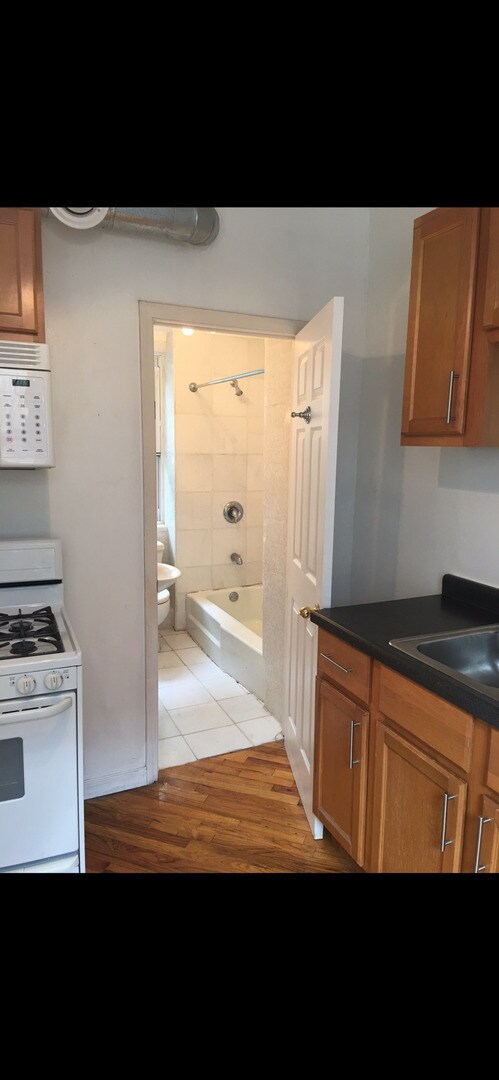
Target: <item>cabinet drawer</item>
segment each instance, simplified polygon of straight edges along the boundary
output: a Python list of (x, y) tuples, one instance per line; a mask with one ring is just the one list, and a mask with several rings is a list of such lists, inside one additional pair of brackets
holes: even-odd
[(368, 656), (329, 632), (319, 628), (318, 639), (318, 658), (317, 665), (319, 673), (324, 675), (332, 682), (343, 688), (366, 704), (369, 702), (371, 661)]
[(394, 721), (423, 742), (466, 771), (470, 769), (473, 726), (473, 717), (424, 688), (387, 667), (380, 665), (379, 696), (379, 710), (386, 717)]
[(489, 758), (486, 778), (486, 782), (489, 788), (499, 794), (499, 731), (495, 729), (491, 729), (490, 736), (490, 743)]

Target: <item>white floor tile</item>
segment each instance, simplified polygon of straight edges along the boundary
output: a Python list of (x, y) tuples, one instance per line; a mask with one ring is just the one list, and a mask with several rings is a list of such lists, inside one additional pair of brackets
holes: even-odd
[(190, 668), (204, 663), (209, 660), (206, 653), (202, 649), (197, 646), (193, 648), (184, 648), (175, 650), (175, 654), (181, 659), (184, 664)]
[(164, 635), (166, 641), (170, 646), (171, 648), (175, 650), (193, 647), (197, 647), (195, 642), (187, 632), (183, 631), (172, 631)]
[(181, 765), (196, 760), (195, 755), (189, 747), (183, 737), (180, 736), (175, 738), (170, 738), (159, 741), (158, 767), (161, 769), (176, 765)]
[(194, 673), (206, 688), (215, 700), (219, 700), (241, 696), (245, 696), (249, 693), (245, 688), (230, 676), (221, 674), (217, 677), (207, 679), (201, 672), (201, 668), (205, 665), (197, 665)]
[(281, 733), (282, 730), (281, 725), (277, 719), (270, 715), (255, 718), (241, 722), (237, 725), (242, 732), (249, 738), (254, 746), (274, 740), (277, 734)]
[[(205, 685), (208, 687), (208, 681), (220, 678), (221, 674), (220, 668), (204, 654), (205, 658), (203, 662), (194, 664), (191, 669), (193, 674)], [(195, 650), (182, 650), (180, 655), (182, 655), (185, 663), (186, 661), (183, 654), (188, 654)]]
[(236, 724), (258, 717), (267, 717), (270, 715), (262, 703), (252, 694), (236, 697), (220, 701), (222, 707)]
[(180, 732), (173, 720), (169, 712), (160, 704), (158, 711), (158, 727), (159, 741), (180, 735)]
[(214, 700), (209, 703), (171, 710), (171, 715), (181, 734), (185, 735), (195, 732), (231, 725), (232, 721), (225, 711)]
[(250, 747), (253, 745), (236, 725), (229, 726), (186, 735), (185, 740), (192, 751), (198, 759), (231, 752), (237, 750)]
[(167, 652), (162, 652), (158, 653), (158, 669), (161, 669), (175, 667), (185, 667), (180, 657), (172, 649)]
[(158, 643), (158, 651), (161, 653), (170, 652), (171, 650), (170, 646), (163, 637), (159, 634)]
[(167, 679), (168, 675), (176, 676), (181, 670), (177, 668), (159, 669), (159, 698), (164, 707), (171, 712), (172, 709), (186, 707), (194, 705), (209, 703), (213, 700), (205, 689), (193, 675), (183, 666), (182, 670), (187, 673), (180, 678)]

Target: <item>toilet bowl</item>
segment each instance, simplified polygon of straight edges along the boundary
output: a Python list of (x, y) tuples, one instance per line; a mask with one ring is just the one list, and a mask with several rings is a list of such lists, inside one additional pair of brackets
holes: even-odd
[(157, 607), (158, 627), (165, 621), (170, 609), (170, 594), (168, 589), (161, 589), (157, 595)]
[[(165, 563), (157, 562), (157, 581), (158, 591), (157, 596), (158, 626), (164, 622), (170, 610), (170, 594), (168, 586), (174, 583), (181, 575), (181, 571), (175, 567)], [(159, 555), (159, 541), (158, 543), (158, 557)]]

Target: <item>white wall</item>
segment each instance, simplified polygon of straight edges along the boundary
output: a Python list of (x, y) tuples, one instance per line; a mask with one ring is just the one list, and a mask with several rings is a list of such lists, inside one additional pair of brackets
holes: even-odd
[(413, 225), (414, 218), (432, 208), (371, 208), (370, 221), (369, 268), (366, 359), (362, 366), (362, 391), (359, 428), (358, 465), (352, 564), (352, 603), (440, 592), (442, 575), (447, 571), (499, 586), (499, 564), (496, 539), (499, 531), (499, 448), (460, 448), (400, 447), (400, 433)]
[(365, 302), (369, 213), (367, 208), (279, 208), (220, 208), (220, 234), (206, 249), (149, 238), (115, 235), (98, 229), (77, 233), (51, 218), (43, 222), (43, 253), (47, 335), (52, 354), (56, 467), (48, 473), (0, 474), (1, 536), (53, 535), (62, 538), (66, 605), (84, 653), (84, 768), (88, 792), (101, 793), (145, 782), (143, 553), (138, 300), (144, 300), (307, 320), (334, 295), (345, 296), (345, 349), (362, 357), (365, 339)]

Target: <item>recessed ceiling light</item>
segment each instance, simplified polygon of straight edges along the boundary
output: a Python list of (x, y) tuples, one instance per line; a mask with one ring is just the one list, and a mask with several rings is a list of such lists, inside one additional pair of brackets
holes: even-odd
[(183, 327), (182, 329), (182, 333), (186, 336), (191, 336), (194, 334), (194, 330), (192, 328), (188, 327)]

